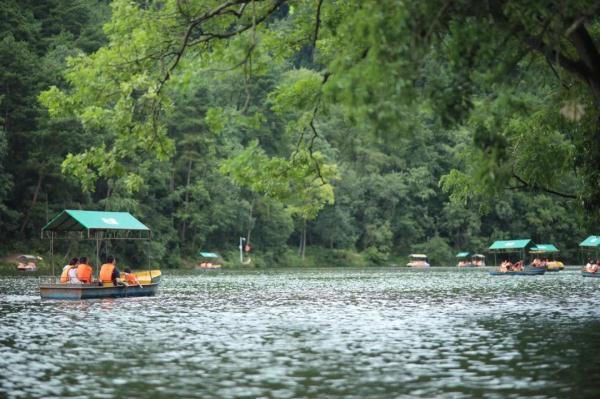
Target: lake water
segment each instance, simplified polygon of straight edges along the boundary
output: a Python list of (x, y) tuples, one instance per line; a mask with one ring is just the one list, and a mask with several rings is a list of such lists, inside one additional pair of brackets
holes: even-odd
[(17, 398), (25, 397), (256, 398), (524, 398), (600, 398), (600, 279), (583, 279), (576, 269), (538, 276), (489, 276), (485, 270), (442, 268), (433, 270), (379, 269), (258, 270), (254, 271), (165, 272), (158, 297), (77, 301), (40, 301), (35, 277), (0, 276), (0, 397)]

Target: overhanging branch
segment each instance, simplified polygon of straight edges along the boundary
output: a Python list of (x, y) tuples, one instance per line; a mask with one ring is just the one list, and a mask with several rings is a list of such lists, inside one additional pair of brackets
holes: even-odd
[(536, 184), (532, 184), (528, 182), (517, 174), (518, 173), (513, 172), (512, 176), (518, 181), (522, 184), (522, 186), (516, 187), (511, 187), (511, 189), (528, 188), (535, 190), (544, 192), (558, 196), (564, 198), (573, 199), (577, 199), (576, 195), (564, 193), (545, 187), (540, 186)]

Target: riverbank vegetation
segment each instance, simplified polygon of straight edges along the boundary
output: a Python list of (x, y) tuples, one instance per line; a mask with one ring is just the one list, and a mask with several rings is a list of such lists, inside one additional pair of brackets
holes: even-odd
[[(236, 264), (239, 237), (245, 237), (253, 250), (246, 254), (258, 266), (405, 264), (403, 256), (411, 252), (427, 252), (433, 264), (448, 264), (457, 250), (483, 251), (495, 239), (525, 238), (557, 244), (567, 262), (578, 262), (577, 243), (589, 234), (598, 233), (600, 202), (600, 27), (597, 1), (533, 2), (423, 1), (419, 2), (306, 0), (165, 0), (161, 1), (7, 0), (0, 7), (0, 251), (44, 252), (48, 246), (39, 240), (41, 226), (62, 209), (127, 210), (151, 227), (155, 236), (149, 248), (117, 243), (103, 248), (144, 264), (151, 253), (151, 262), (174, 268), (194, 260), (199, 250), (221, 251), (230, 265)], [(62, 253), (88, 251), (86, 244), (60, 243)]]

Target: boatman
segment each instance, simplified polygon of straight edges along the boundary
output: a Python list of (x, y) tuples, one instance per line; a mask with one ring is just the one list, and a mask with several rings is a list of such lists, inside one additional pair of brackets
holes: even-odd
[(79, 264), (77, 267), (77, 271), (76, 275), (78, 280), (82, 283), (86, 284), (90, 284), (92, 281), (93, 268), (87, 263), (87, 258), (82, 256), (79, 260)]
[(103, 264), (100, 270), (99, 277), (100, 281), (104, 284), (109, 283), (113, 283), (114, 286), (118, 285), (118, 280), (116, 280), (120, 278), (120, 273), (116, 266), (116, 259), (112, 256), (107, 256), (107, 263)]

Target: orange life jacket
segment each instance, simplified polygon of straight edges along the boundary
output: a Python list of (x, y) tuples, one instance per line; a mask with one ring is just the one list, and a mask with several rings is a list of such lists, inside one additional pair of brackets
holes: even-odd
[(68, 274), (70, 270), (77, 266), (72, 265), (68, 265), (70, 266), (64, 268), (61, 274), (60, 278), (60, 282), (63, 283), (69, 283), (70, 279)]
[(99, 277), (100, 281), (104, 283), (111, 283), (112, 281), (112, 276), (115, 266), (115, 265), (111, 263), (107, 263), (102, 265), (100, 270)]
[(135, 275), (131, 273), (126, 273), (125, 275), (125, 279), (126, 283), (131, 284), (129, 285), (134, 285), (139, 284)]
[(92, 275), (93, 271), (92, 267), (86, 264), (81, 264), (77, 266), (77, 279), (83, 283), (91, 283), (92, 279)]

